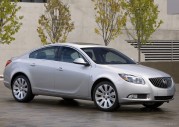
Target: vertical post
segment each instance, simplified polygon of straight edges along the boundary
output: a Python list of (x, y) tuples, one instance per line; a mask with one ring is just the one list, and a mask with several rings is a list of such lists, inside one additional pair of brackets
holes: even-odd
[(140, 65), (141, 59), (141, 45), (140, 38), (139, 36), (137, 44), (138, 46), (138, 62)]

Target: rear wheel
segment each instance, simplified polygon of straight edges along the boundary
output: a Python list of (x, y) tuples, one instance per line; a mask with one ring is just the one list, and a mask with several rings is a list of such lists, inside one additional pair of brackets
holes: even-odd
[(147, 102), (149, 103), (144, 103), (143, 106), (146, 106), (144, 107), (149, 108), (154, 109), (159, 107), (165, 102)]
[(107, 81), (103, 81), (105, 82), (102, 82), (96, 85), (95, 89), (94, 87), (93, 95), (93, 99), (95, 104), (100, 110), (105, 111), (112, 111), (116, 110), (119, 106), (118, 99), (118, 97), (116, 89), (112, 83)]
[(12, 87), (12, 91), (13, 97), (14, 97), (16, 101), (21, 102), (31, 102), (29, 101), (33, 100), (34, 96), (32, 93), (31, 86), (29, 81), (28, 78), (24, 77), (26, 76), (20, 75), (16, 77), (13, 82)]

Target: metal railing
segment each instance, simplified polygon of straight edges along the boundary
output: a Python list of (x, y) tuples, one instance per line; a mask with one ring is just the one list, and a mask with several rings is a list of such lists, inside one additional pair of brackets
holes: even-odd
[[(152, 43), (148, 43), (146, 44), (141, 46), (141, 51), (145, 56), (145, 61), (179, 61), (179, 40), (154, 40), (152, 41), (150, 42)], [(128, 40), (127, 42), (129, 43), (136, 48), (137, 48), (137, 42), (131, 41), (133, 40)]]

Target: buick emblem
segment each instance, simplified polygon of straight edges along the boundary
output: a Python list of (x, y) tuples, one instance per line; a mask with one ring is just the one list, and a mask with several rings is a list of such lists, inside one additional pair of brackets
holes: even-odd
[(165, 85), (167, 85), (167, 80), (166, 79), (162, 79), (162, 83)]

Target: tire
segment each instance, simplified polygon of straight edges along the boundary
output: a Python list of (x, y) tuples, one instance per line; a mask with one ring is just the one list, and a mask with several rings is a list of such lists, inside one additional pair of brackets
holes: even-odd
[(143, 106), (147, 107), (145, 108), (155, 109), (161, 106), (164, 102), (152, 102), (148, 103), (144, 103)]
[(118, 109), (119, 105), (118, 100), (118, 95), (115, 87), (112, 83), (107, 81), (102, 81), (104, 82), (100, 82), (99, 85), (98, 83), (94, 89), (93, 94), (93, 99), (95, 104), (100, 110), (105, 111), (116, 111), (114, 110)]
[(13, 82), (12, 87), (12, 93), (15, 100), (19, 102), (31, 102), (29, 101), (33, 100), (34, 96), (32, 93), (30, 82), (29, 82), (28, 78), (22, 75), (20, 75), (16, 77)]

